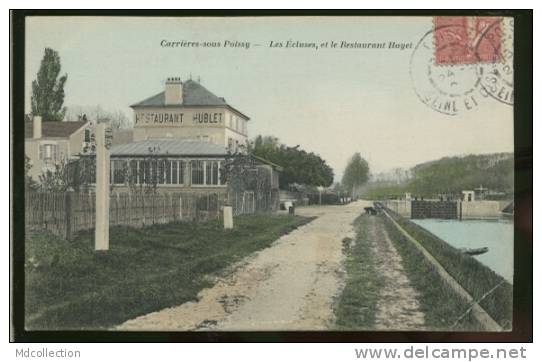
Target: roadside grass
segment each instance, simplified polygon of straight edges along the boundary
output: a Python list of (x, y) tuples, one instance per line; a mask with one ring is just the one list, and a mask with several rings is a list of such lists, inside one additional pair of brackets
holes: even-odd
[(346, 254), (346, 260), (345, 264), (347, 276), (346, 282), (343, 290), (335, 306), (336, 325), (338, 329), (347, 330), (370, 330), (374, 325), (376, 309), (380, 291), (383, 286), (383, 278), (377, 273), (373, 252), (371, 246), (371, 241), (368, 235), (368, 215), (361, 215), (354, 222), (354, 226), (356, 234), (355, 240), (344, 239), (343, 244), (343, 250)]
[(25, 325), (28, 330), (86, 329), (91, 330), (109, 328), (134, 317), (197, 299), (197, 292), (212, 285), (210, 275), (216, 274), (253, 252), (269, 247), (274, 240), (315, 219), (297, 216), (250, 215), (235, 218), (235, 230), (225, 231), (221, 222), (217, 220), (201, 223), (176, 223), (153, 226), (141, 229), (122, 227), (110, 228), (110, 250), (106, 252), (95, 252), (93, 248), (93, 236), (83, 233), (71, 242), (63, 240), (49, 233), (34, 233), (27, 238), (25, 246)]
[[(498, 323), (505, 329), (511, 329), (512, 325), (513, 301), (513, 286), (503, 278), (471, 256), (464, 254), (430, 232), (410, 221), (397, 215), (392, 215), (397, 222), (414, 238), (420, 242), (428, 252), (432, 254), (455, 280), (477, 301), (493, 288), (500, 284), (495, 290), (480, 301), (480, 306)], [(405, 240), (402, 236), (390, 222), (386, 220), (390, 236), (394, 240)], [(458, 305), (450, 310), (451, 315), (448, 320), (459, 317), (468, 307)], [(433, 300), (429, 289), (424, 293), (427, 293), (428, 303), (436, 305), (437, 299)], [(400, 248), (402, 244), (407, 244), (407, 240), (401, 243), (396, 242)], [(465, 322), (464, 328), (469, 330), (469, 323)], [(444, 293), (446, 288), (439, 287), (440, 292)], [(423, 283), (423, 278), (420, 274), (419, 283)], [(435, 314), (435, 321), (439, 321), (439, 316)], [(414, 268), (411, 274), (416, 275)], [(403, 245), (402, 250), (408, 250)], [(439, 305), (439, 309), (445, 307)], [(434, 312), (440, 311), (436, 308)]]
[(428, 330), (464, 331), (469, 330), (480, 330), (481, 326), (469, 313), (463, 318), (459, 319), (471, 305), (454, 292), (442, 278), (438, 274), (422, 253), (407, 240), (385, 216), (378, 216), (380, 220), (384, 225), (389, 236), (396, 249), (401, 256), (404, 268), (413, 287), (419, 294), (419, 302), (420, 310), (425, 314), (425, 328)]

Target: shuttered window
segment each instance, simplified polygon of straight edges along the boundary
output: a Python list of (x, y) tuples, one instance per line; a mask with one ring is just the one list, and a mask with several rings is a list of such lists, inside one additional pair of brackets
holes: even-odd
[(58, 145), (54, 144), (40, 144), (39, 149), (39, 159), (46, 161), (56, 161), (58, 158)]

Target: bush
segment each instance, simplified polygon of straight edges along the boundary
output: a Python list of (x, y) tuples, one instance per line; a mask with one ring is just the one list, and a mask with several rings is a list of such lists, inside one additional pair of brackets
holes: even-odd
[[(337, 194), (327, 194), (327, 193), (321, 195), (321, 203), (327, 205), (338, 205), (342, 204), (340, 198)], [(309, 204), (310, 205), (315, 205), (320, 204), (320, 195), (318, 194), (308, 194)]]

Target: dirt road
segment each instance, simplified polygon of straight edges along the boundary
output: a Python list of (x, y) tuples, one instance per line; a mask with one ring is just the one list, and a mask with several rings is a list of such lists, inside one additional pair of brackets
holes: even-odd
[(200, 292), (198, 301), (185, 303), (179, 306), (162, 310), (127, 321), (117, 328), (123, 330), (258, 330), (324, 330), (333, 326), (334, 319), (332, 307), (336, 295), (341, 291), (344, 274), (342, 267), (343, 256), (342, 249), (342, 240), (346, 237), (354, 237), (352, 223), (369, 203), (359, 201), (346, 206), (333, 206), (300, 208), (295, 211), (301, 215), (319, 217), (310, 223), (278, 239), (272, 246), (257, 253), (246, 259), (230, 273), (216, 282), (214, 286)]

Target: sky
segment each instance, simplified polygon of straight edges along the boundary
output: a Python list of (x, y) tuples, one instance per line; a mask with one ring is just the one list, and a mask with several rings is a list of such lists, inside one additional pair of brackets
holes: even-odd
[[(419, 100), (410, 71), (413, 48), (433, 26), (432, 17), (377, 17), (319, 18), (315, 17), (239, 18), (51, 17), (28, 17), (25, 44), (25, 109), (30, 112), (31, 82), (36, 76), (46, 46), (59, 52), (63, 73), (67, 73), (65, 104), (69, 106), (85, 106), (98, 105), (111, 110), (121, 109), (132, 118), (130, 105), (162, 91), (167, 77), (200, 78), (202, 85), (251, 118), (248, 128), (250, 138), (260, 134), (277, 136), (283, 143), (317, 153), (330, 164), (339, 180), (350, 157), (357, 151), (367, 160), (373, 174), (397, 167), (409, 168), (419, 163), (445, 156), (513, 151), (513, 111), (511, 106), (488, 98), (472, 109), (452, 116), (437, 112)], [(287, 41), (314, 42), (318, 45), (327, 42), (391, 42), (413, 44), (412, 48), (398, 49), (284, 48)], [(220, 48), (162, 47), (162, 41), (220, 42)], [(225, 41), (250, 43), (250, 47), (224, 47)], [(271, 42), (284, 44), (282, 48), (270, 46)]]

